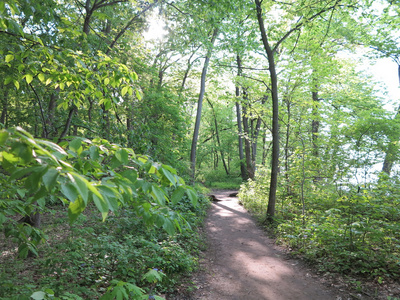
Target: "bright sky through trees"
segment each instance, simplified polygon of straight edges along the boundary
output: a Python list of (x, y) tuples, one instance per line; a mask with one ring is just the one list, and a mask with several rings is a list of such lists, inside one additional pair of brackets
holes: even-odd
[(167, 32), (165, 29), (165, 23), (159, 15), (155, 12), (153, 12), (153, 13), (149, 19), (149, 25), (148, 29), (145, 33), (144, 36), (147, 41), (152, 41), (159, 40), (163, 39)]

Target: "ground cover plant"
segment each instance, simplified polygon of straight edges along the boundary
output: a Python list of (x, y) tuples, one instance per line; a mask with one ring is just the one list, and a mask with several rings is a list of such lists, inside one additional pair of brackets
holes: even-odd
[[(380, 178), (375, 184), (371, 184), (367, 187), (348, 185), (339, 189), (333, 186), (310, 190), (301, 197), (300, 193), (287, 196), (281, 194), (278, 205), (279, 211), (276, 216), (272, 227), (278, 243), (285, 246), (293, 254), (301, 256), (317, 267), (322, 272), (346, 275), (350, 278), (370, 281), (380, 284), (387, 282), (397, 282), (400, 277), (400, 225), (399, 180), (394, 177), (390, 178), (382, 173)], [(264, 221), (267, 205), (267, 180), (261, 175), (254, 181), (250, 181), (243, 185), (239, 194), (240, 200), (245, 207)]]
[(35, 299), (97, 299), (141, 299), (170, 291), (182, 275), (196, 268), (196, 254), (202, 242), (192, 228), (199, 226), (208, 203), (204, 197), (198, 197), (196, 190), (186, 185), (173, 168), (152, 161), (148, 157), (135, 154), (131, 149), (108, 143), (104, 140), (73, 138), (59, 145), (44, 140), (36, 139), (20, 128), (1, 131), (1, 178), (3, 188), (0, 201), (1, 228), (4, 233), (2, 249), (2, 264), (0, 298), (5, 299), (27, 299), (31, 296)]

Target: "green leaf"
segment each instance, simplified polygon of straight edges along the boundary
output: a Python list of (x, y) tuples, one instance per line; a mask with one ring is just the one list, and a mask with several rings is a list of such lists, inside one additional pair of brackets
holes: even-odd
[(113, 156), (110, 162), (110, 166), (112, 169), (116, 169), (117, 168), (121, 165), (121, 161), (115, 156)]
[(4, 85), (6, 85), (12, 82), (13, 82), (13, 77), (11, 76), (7, 76), (9, 77), (6, 77), (4, 81)]
[(1, 130), (0, 133), (0, 145), (4, 145), (7, 140), (9, 136), (9, 133), (5, 130)]
[(123, 164), (127, 164), (128, 163), (129, 155), (128, 157), (128, 152), (124, 149), (119, 149), (115, 154), (116, 158)]
[(124, 87), (123, 87), (121, 91), (121, 95), (123, 96), (128, 92), (128, 88), (130, 87), (126, 86)]
[(57, 182), (57, 180), (59, 173), (56, 169), (52, 168), (51, 168), (44, 174), (42, 179), (45, 186), (48, 191), (52, 191), (51, 190), (55, 185)]
[(69, 144), (69, 148), (73, 151), (78, 152), (82, 144), (81, 138), (80, 140), (79, 138), (77, 139), (72, 140)]
[(3, 14), (5, 10), (5, 2), (4, 1), (0, 1), (0, 14)]
[(74, 202), (70, 202), (68, 210), (68, 214), (70, 222), (71, 223), (73, 223), (79, 216), (84, 210), (86, 206), (85, 202), (83, 201), (81, 197), (78, 197)]
[(185, 192), (185, 189), (181, 186), (179, 186), (173, 193), (171, 197), (171, 200), (173, 204), (177, 204), (182, 198)]
[(25, 79), (28, 85), (29, 84), (32, 82), (33, 78), (34, 77), (30, 74), (26, 74), (28, 75), (25, 75)]
[(41, 72), (38, 76), (38, 79), (42, 82), (46, 81), (45, 80), (45, 75), (42, 73)]
[(12, 173), (9, 179), (11, 181), (15, 179), (19, 179), (24, 176), (30, 173), (34, 172), (39, 173), (44, 170), (45, 170), (46, 166), (34, 166), (32, 167), (23, 167), (16, 170)]
[(99, 197), (98, 196), (94, 194), (93, 196), (93, 200), (96, 206), (101, 213), (102, 215), (103, 220), (104, 222), (108, 214), (109, 208), (107, 201), (105, 200), (103, 196)]
[(6, 220), (7, 219), (3, 213), (0, 213), (0, 225), (2, 225)]
[(14, 55), (10, 54), (8, 54), (7, 56), (6, 54), (5, 61), (7, 63), (11, 61), (14, 60)]
[(32, 150), (32, 148), (28, 145), (26, 143), (18, 142), (14, 142), (12, 145), (11, 149), (12, 153), (16, 155), (18, 157), (24, 162), (27, 163), (31, 161), (33, 157)]
[(99, 155), (99, 150), (97, 146), (91, 146), (89, 150), (89, 154), (91, 159), (94, 160), (98, 160), (100, 156)]
[(133, 183), (135, 183), (138, 177), (137, 172), (135, 170), (129, 169), (130, 170), (126, 170), (120, 174), (125, 178), (126, 178)]
[(187, 187), (186, 192), (186, 193), (191, 201), (191, 203), (195, 206), (197, 206), (198, 202), (197, 203), (198, 197), (196, 191), (192, 188), (191, 187)]
[(113, 188), (106, 186), (102, 185), (98, 185), (97, 188), (108, 203), (108, 206), (111, 211), (115, 211), (117, 210), (119, 206), (118, 207), (117, 195), (119, 194), (117, 190)]
[(38, 292), (34, 292), (30, 297), (35, 300), (41, 300), (45, 299), (46, 295), (46, 293), (42, 291), (36, 291)]
[(152, 189), (151, 195), (154, 200), (160, 205), (165, 205), (165, 199), (166, 197), (164, 192), (160, 187), (153, 185), (152, 184), (151, 191)]
[(73, 202), (77, 199), (78, 195), (78, 192), (75, 186), (71, 183), (61, 184), (61, 191), (67, 199)]
[(20, 86), (19, 82), (15, 80), (14, 81), (14, 86), (15, 86), (18, 91), (20, 87)]
[(166, 169), (164, 168), (163, 167), (160, 171), (168, 180), (171, 184), (175, 186), (177, 184), (177, 180), (173, 174)]
[(170, 235), (174, 235), (175, 233), (175, 228), (172, 221), (170, 219), (166, 218), (164, 220), (163, 229)]
[(88, 187), (86, 183), (87, 181), (80, 175), (76, 173), (71, 173), (73, 172), (69, 173), (68, 172), (69, 179), (70, 177), (71, 182), (76, 188), (79, 194), (82, 198), (86, 205), (88, 201), (89, 191)]
[(137, 90), (135, 90), (135, 93), (138, 100), (141, 100), (142, 98), (142, 97), (139, 91)]

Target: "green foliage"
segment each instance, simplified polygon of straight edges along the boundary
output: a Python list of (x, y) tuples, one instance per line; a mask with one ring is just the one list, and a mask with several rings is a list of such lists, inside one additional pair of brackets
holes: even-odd
[(44, 237), (39, 230), (24, 223), (18, 224), (13, 216), (29, 217), (46, 211), (46, 206), (58, 198), (63, 204), (68, 205), (68, 219), (72, 224), (91, 202), (93, 202), (105, 221), (110, 211), (115, 213), (120, 207), (130, 207), (149, 225), (156, 225), (171, 234), (181, 227), (180, 222), (186, 223), (178, 213), (170, 209), (167, 204), (172, 194), (172, 202), (177, 203), (185, 192), (193, 204), (197, 204), (197, 194), (192, 188), (187, 186), (172, 167), (154, 162), (146, 156), (135, 154), (132, 149), (124, 148), (100, 139), (91, 140), (80, 138), (76, 138), (58, 145), (45, 140), (35, 139), (28, 133), (20, 128), (1, 131), (0, 151), (1, 179), (7, 188), (3, 190), (0, 205), (0, 220), (7, 236), (11, 236), (20, 242), (19, 252), (22, 257), (26, 256), (29, 250), (36, 253), (36, 246)]
[[(326, 189), (306, 194), (306, 210), (303, 210), (303, 206), (298, 197), (280, 197), (282, 206), (277, 216), (278, 225), (276, 231), (278, 242), (287, 246), (311, 261), (316, 262), (321, 270), (375, 278), (381, 277), (400, 278), (400, 272), (399, 215), (398, 180), (390, 179), (386, 176), (382, 176), (378, 184), (357, 192), (357, 186), (351, 186), (343, 187), (339, 196), (335, 188), (330, 191)], [(267, 197), (267, 184), (261, 181), (250, 181), (242, 187), (239, 197), (245, 207), (261, 216), (266, 213)]]
[[(157, 228), (146, 225), (144, 219), (137, 216), (134, 208), (128, 207), (111, 213), (103, 223), (93, 202), (79, 216), (72, 226), (66, 223), (67, 213), (59, 205), (51, 206), (43, 216), (47, 221), (43, 226), (43, 230), (48, 237), (48, 244), (38, 244), (38, 251), (42, 254), (28, 265), (26, 260), (11, 259), (5, 263), (16, 273), (0, 273), (0, 298), (30, 295), (34, 292), (41, 291), (37, 296), (49, 297), (54, 294), (54, 299), (93, 299), (101, 297), (105, 299), (114, 299), (121, 296), (125, 299), (135, 299), (133, 295), (137, 297), (155, 295), (173, 290), (175, 285), (181, 282), (181, 277), (197, 268), (197, 258), (200, 249), (203, 249), (203, 241), (196, 231), (191, 230), (201, 225), (209, 202), (205, 197), (199, 197), (198, 206), (194, 206), (186, 194), (177, 204), (169, 203), (170, 208), (179, 212), (188, 223), (182, 224), (180, 232), (172, 236)], [(34, 283), (29, 278), (35, 278)]]
[(197, 180), (203, 182), (205, 186), (209, 188), (222, 189), (239, 189), (240, 185), (242, 182), (242, 178), (236, 172), (231, 174), (227, 175), (224, 170), (220, 169), (208, 171), (200, 171), (198, 177), (197, 175)]

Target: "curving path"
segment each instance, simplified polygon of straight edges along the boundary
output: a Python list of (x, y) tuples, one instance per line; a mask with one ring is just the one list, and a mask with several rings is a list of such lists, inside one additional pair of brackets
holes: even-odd
[(206, 229), (209, 245), (201, 264), (204, 270), (194, 282), (198, 287), (191, 299), (236, 300), (313, 300), (348, 299), (337, 292), (330, 291), (318, 277), (312, 276), (309, 270), (299, 261), (289, 258), (274, 245), (274, 241), (268, 238), (262, 230), (256, 226), (254, 221), (242, 206), (238, 204), (237, 198), (229, 197), (229, 191), (220, 191), (213, 194), (219, 201), (214, 202), (206, 221)]

